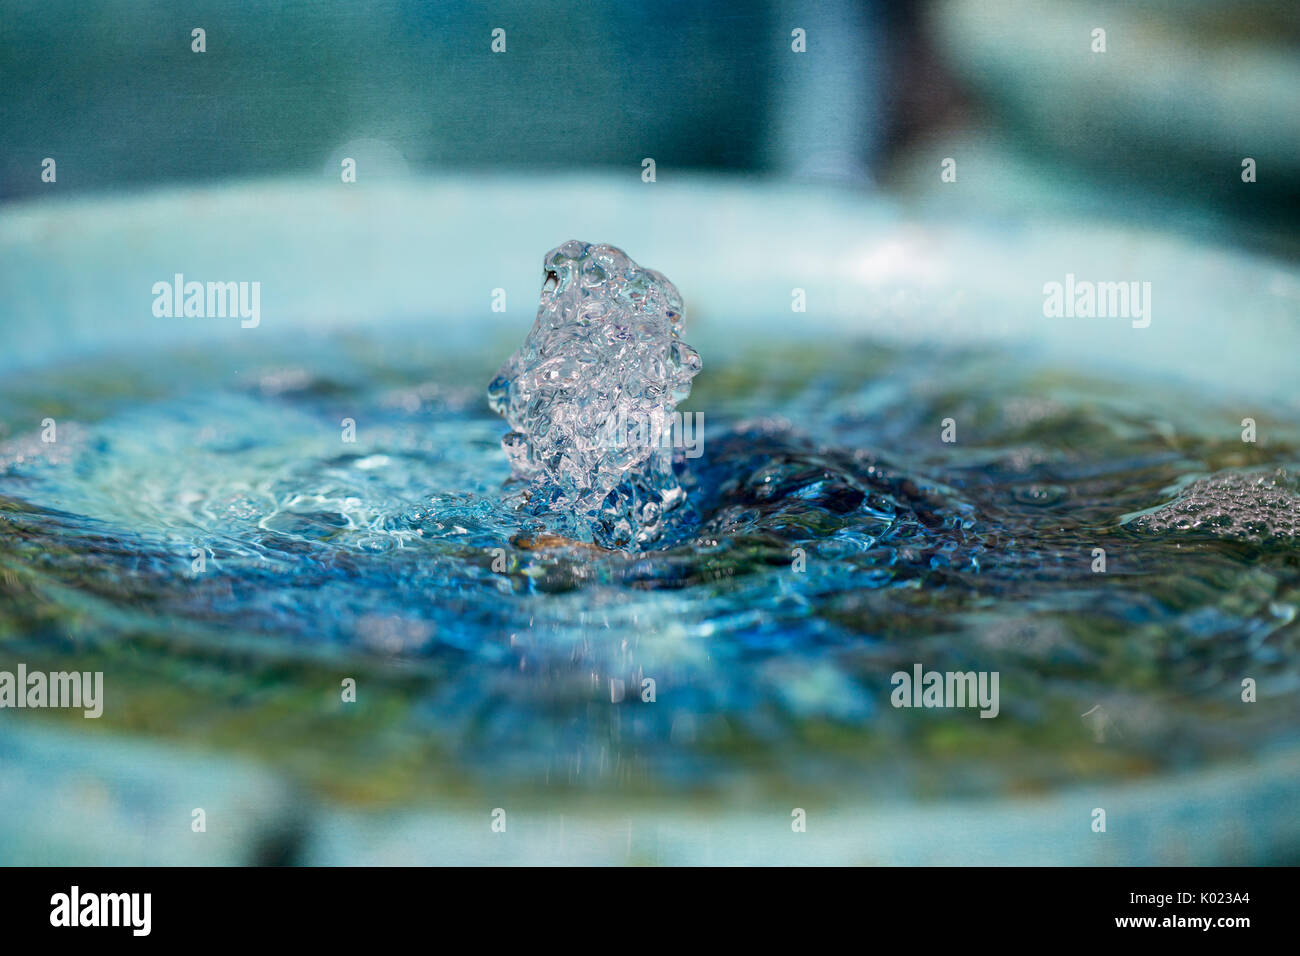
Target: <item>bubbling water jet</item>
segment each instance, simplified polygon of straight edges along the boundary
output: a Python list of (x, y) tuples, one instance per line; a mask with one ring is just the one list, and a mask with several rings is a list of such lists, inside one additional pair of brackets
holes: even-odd
[(513, 429), (501, 440), (515, 477), (528, 482), (527, 510), (556, 524), (565, 533), (610, 548), (639, 550), (662, 538), (668, 516), (683, 505), (687, 497), (673, 470), (673, 452), (662, 440), (678, 404), (689, 395), (692, 379), (701, 369), (700, 355), (680, 338), (684, 322), (682, 297), (666, 276), (638, 265), (618, 247), (570, 240), (547, 254), (543, 266), (543, 283), (537, 317), (522, 346), (506, 361), (488, 387), (489, 404)]

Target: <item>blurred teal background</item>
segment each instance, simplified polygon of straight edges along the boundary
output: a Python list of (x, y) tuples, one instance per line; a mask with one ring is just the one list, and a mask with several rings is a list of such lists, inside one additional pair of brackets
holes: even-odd
[[(5, 0), (0, 6), (0, 198), (9, 200), (260, 176), (323, 175), (337, 180), (340, 157), (355, 157), (365, 180), (440, 171), (570, 172), (604, 167), (637, 177), (643, 157), (655, 158), (661, 182), (693, 170), (856, 183), (942, 214), (1039, 215), (1055, 213), (1149, 223), (1294, 254), (1300, 159), (1300, 6), (1285, 2), (1053, 2), (958, 0), (930, 3), (702, 3), (524, 2), (454, 3), (401, 0), (349, 3), (266, 0), (178, 5), (160, 0), (89, 3)], [(960, 189), (939, 189), (938, 163), (957, 158)], [(1258, 161), (1258, 183), (1243, 186), (1239, 166), (1247, 155)], [(40, 182), (41, 159), (58, 160), (57, 186)], [(491, 30), (506, 29), (507, 53), (491, 53)], [(190, 51), (193, 27), (206, 29), (206, 54)], [(1107, 29), (1107, 52), (1090, 50), (1093, 28)], [(807, 53), (791, 52), (792, 29), (806, 30)]]

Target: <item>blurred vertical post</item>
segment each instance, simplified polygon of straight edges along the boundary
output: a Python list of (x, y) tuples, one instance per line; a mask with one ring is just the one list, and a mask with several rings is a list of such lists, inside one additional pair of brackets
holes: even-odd
[[(884, 140), (884, 90), (888, 50), (884, 34), (885, 19), (876, 3), (833, 0), (805, 6), (784, 0), (777, 5), (773, 27), (782, 39), (775, 58), (772, 102), (766, 147), (767, 165), (774, 171), (800, 179), (871, 184), (872, 170)], [(804, 31), (805, 52), (794, 52), (796, 28)]]

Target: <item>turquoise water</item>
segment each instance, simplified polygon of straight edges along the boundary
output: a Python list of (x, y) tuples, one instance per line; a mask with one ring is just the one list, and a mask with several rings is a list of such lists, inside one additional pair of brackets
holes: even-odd
[[(691, 501), (660, 548), (632, 555), (570, 541), (518, 510), (484, 387), (502, 356), (495, 346), (449, 360), (407, 326), (382, 333), (128, 356), (26, 370), (0, 385), (0, 635), (7, 659), (102, 670), (118, 705), (106, 708), (105, 727), (269, 760), (312, 792), (363, 805), (410, 806), (485, 793), (579, 793), (595, 801), (817, 792), (915, 798), (1034, 793), (1088, 781), (1129, 781), (1261, 755), (1296, 742), (1300, 584), (1300, 437), (1294, 424), (1257, 412), (1260, 441), (1242, 442), (1239, 406), (1160, 383), (1086, 377), (977, 350), (923, 351), (847, 339), (821, 349), (781, 341), (710, 356), (685, 408), (704, 415), (703, 456), (674, 465)], [(907, 711), (889, 706), (890, 674), (921, 662), (927, 669), (1000, 672), (1000, 716), (986, 721), (970, 710)], [(339, 703), (341, 678), (358, 679), (358, 703)], [(1241, 703), (1241, 680), (1257, 681), (1259, 703)], [(40, 441), (43, 418), (56, 420), (57, 442)], [(950, 417), (957, 441), (941, 440)]]

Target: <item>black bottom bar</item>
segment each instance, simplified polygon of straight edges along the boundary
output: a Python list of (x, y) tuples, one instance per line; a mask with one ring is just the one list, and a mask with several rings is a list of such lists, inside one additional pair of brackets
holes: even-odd
[(634, 870), (616, 874), (583, 870), (537, 873), (482, 869), (451, 872), (410, 869), (46, 869), (0, 869), (4, 888), (0, 912), (8, 942), (76, 936), (78, 941), (156, 939), (170, 942), (336, 944), (346, 940), (380, 940), (432, 929), (495, 944), (511, 929), (563, 946), (567, 935), (581, 946), (608, 935), (640, 935), (665, 945), (675, 927), (703, 923), (732, 940), (752, 934), (762, 937), (778, 927), (816, 943), (835, 930), (874, 940), (909, 940), (925, 947), (950, 939), (958, 943), (1109, 939), (1208, 941), (1229, 946), (1262, 931), (1280, 932), (1292, 921), (1293, 871), (1286, 869), (1022, 869), (990, 868), (775, 872), (732, 869), (723, 874)]

